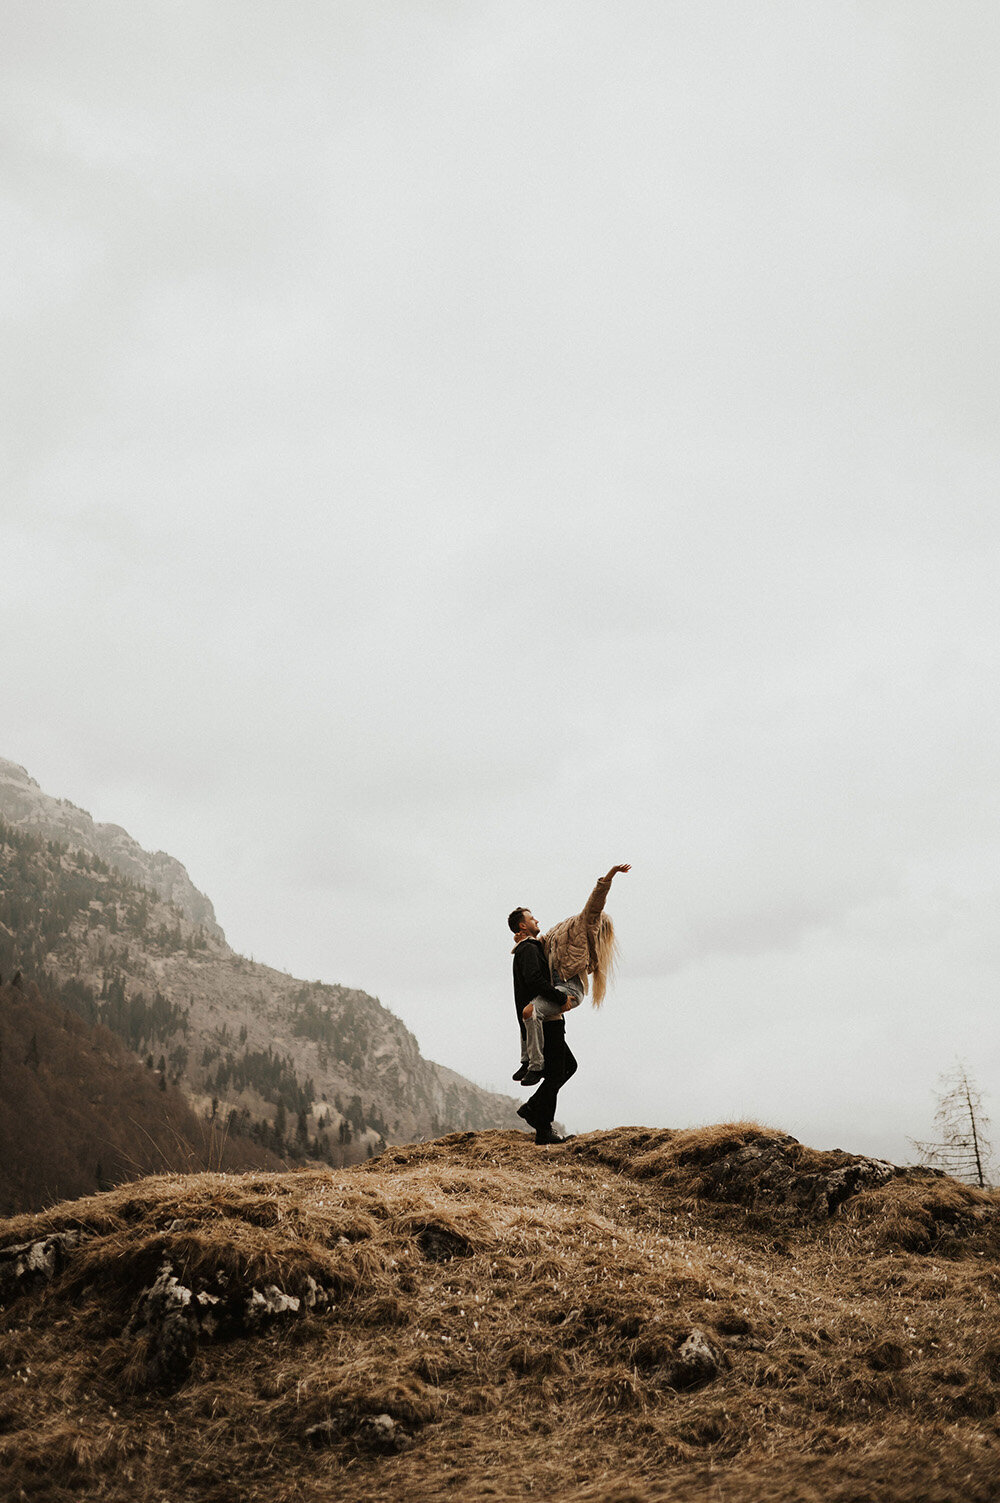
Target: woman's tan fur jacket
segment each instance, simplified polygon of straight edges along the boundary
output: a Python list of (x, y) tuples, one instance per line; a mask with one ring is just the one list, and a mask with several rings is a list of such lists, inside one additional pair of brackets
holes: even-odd
[(604, 904), (611, 885), (612, 877), (603, 877), (598, 880), (583, 910), (578, 914), (558, 924), (541, 936), (553, 975), (559, 979), (581, 978), (586, 993), (588, 986), (588, 975), (594, 975), (593, 1002), (596, 1007), (603, 999), (615, 956), (614, 928), (609, 915), (603, 914)]

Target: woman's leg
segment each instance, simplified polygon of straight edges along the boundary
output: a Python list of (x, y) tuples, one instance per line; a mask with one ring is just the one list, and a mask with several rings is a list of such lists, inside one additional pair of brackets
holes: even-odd
[(536, 1012), (532, 1017), (524, 1019), (529, 1070), (532, 1072), (544, 1070), (544, 1049), (543, 1026)]

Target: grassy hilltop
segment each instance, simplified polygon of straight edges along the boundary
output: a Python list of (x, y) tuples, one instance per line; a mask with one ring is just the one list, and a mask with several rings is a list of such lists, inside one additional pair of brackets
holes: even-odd
[(162, 1176), (0, 1224), (0, 1463), (9, 1497), (33, 1500), (216, 1500), (220, 1503), (534, 1498), (620, 1503), (705, 1499), (727, 1503), (993, 1502), (1000, 1493), (1000, 1195), (845, 1154), (812, 1152), (777, 1131), (740, 1124), (682, 1132), (620, 1128), (541, 1151), (517, 1132), (466, 1133), (391, 1150), (355, 1169), (274, 1174)]

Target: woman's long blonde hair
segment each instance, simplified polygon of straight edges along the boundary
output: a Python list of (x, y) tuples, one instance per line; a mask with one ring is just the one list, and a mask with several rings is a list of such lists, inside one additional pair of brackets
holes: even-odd
[(619, 958), (619, 948), (616, 940), (613, 922), (609, 914), (603, 913), (600, 919), (595, 943), (597, 962), (593, 975), (592, 1003), (595, 1008), (600, 1006), (604, 999), (609, 982), (613, 979)]

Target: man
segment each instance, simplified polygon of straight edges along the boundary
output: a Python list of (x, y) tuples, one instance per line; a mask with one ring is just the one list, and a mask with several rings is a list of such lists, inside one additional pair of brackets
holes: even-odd
[[(577, 1063), (566, 1042), (564, 1014), (578, 1003), (578, 995), (567, 996), (567, 988), (554, 985), (546, 949), (539, 937), (539, 924), (527, 908), (517, 908), (509, 915), (508, 924), (515, 937), (513, 956), (513, 977), (516, 1014), (526, 1057), (526, 1034), (523, 1010), (538, 999), (547, 1004), (542, 1021), (544, 1058), (541, 1083), (534, 1094), (517, 1112), (535, 1129), (535, 1143), (548, 1144), (565, 1141), (552, 1132), (558, 1092), (577, 1069)], [(615, 874), (629, 870), (629, 865), (618, 865), (599, 881), (583, 914), (567, 923), (578, 938), (580, 923), (585, 939), (584, 970), (593, 970), (597, 962), (593, 942), (608, 890)], [(539, 1077), (534, 1070), (520, 1075), (526, 1084), (534, 1084)], [(584, 976), (579, 991), (580, 996), (586, 984)]]
[[(568, 1008), (567, 994), (558, 992), (552, 983), (544, 948), (538, 937), (540, 925), (528, 909), (519, 907), (509, 915), (508, 924), (515, 936), (513, 956), (513, 978), (515, 1007), (522, 1040), (525, 1036), (524, 1009), (538, 997), (558, 1007), (558, 1015), (542, 1023), (544, 1059), (542, 1080), (536, 1092), (517, 1112), (535, 1129), (535, 1143), (541, 1145), (565, 1141), (552, 1131), (558, 1091), (576, 1070), (577, 1064), (565, 1041), (565, 1023), (562, 1015)], [(536, 1077), (532, 1075), (527, 1078), (533, 1084)]]

